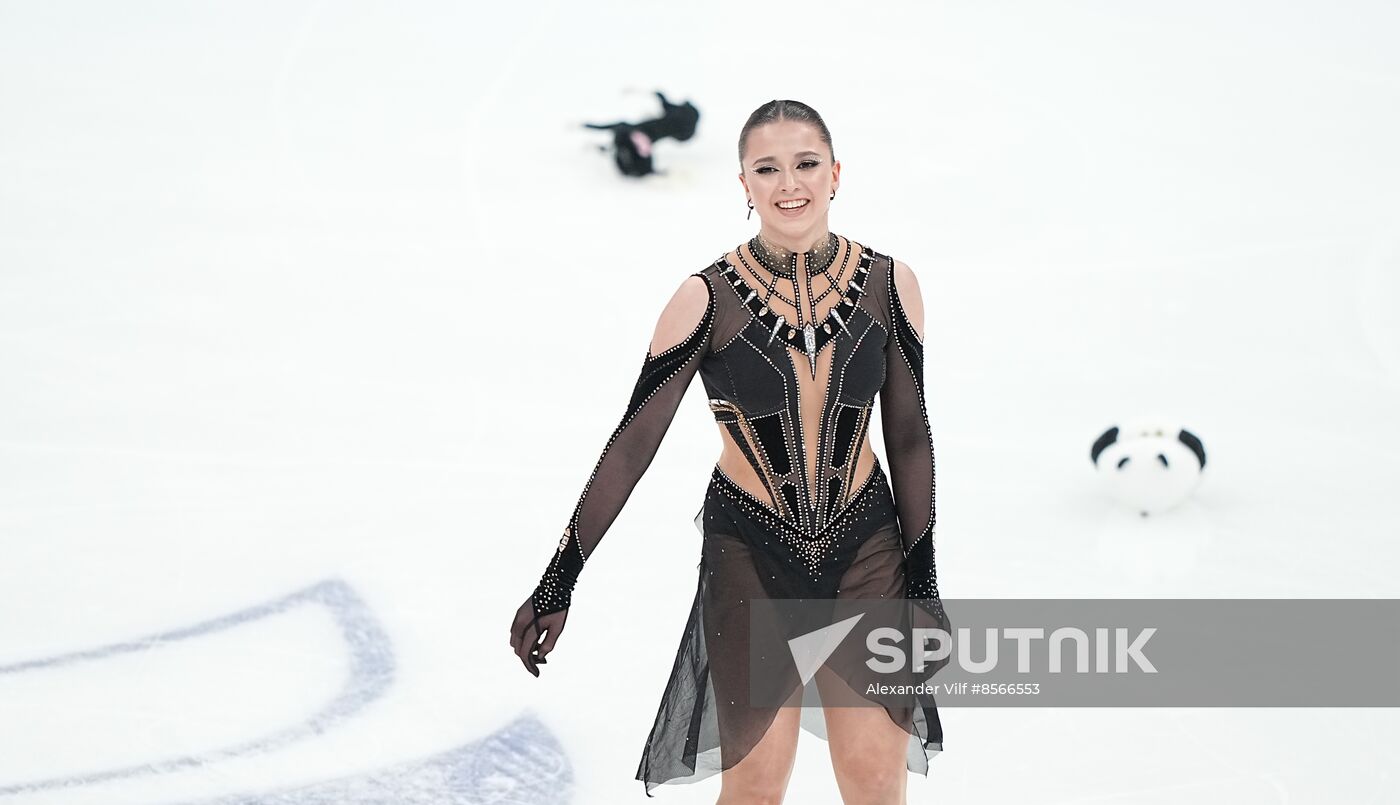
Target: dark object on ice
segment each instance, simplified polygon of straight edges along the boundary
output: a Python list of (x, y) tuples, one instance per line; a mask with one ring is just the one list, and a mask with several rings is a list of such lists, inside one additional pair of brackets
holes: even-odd
[[(613, 146), (617, 165), (622, 174), (628, 176), (643, 176), (653, 173), (662, 173), (652, 168), (652, 145), (656, 141), (669, 136), (683, 142), (690, 139), (694, 134), (699, 116), (698, 110), (688, 101), (682, 104), (671, 104), (659, 90), (656, 94), (663, 107), (662, 116), (637, 123), (620, 122), (609, 124), (584, 123), (586, 128), (612, 130), (614, 134)], [(600, 146), (600, 150), (606, 150), (606, 146)]]

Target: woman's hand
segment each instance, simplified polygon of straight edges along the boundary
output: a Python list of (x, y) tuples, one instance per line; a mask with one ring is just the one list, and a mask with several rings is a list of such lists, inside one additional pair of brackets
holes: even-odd
[[(539, 676), (538, 665), (546, 663), (546, 657), (552, 650), (558, 639), (567, 618), (567, 609), (536, 618), (532, 595), (518, 609), (511, 626), (511, 647), (527, 670), (535, 676)], [(543, 641), (540, 640), (541, 634), (545, 635)]]
[[(938, 630), (938, 644), (925, 644), (927, 650), (934, 651), (936, 645), (940, 650), (944, 645), (944, 641), (951, 640), (953, 628), (940, 599), (923, 599), (919, 600), (909, 599), (908, 604), (911, 617), (911, 628)], [(952, 653), (940, 659), (926, 661), (922, 672), (915, 672), (915, 677), (919, 683), (927, 684), (936, 673), (950, 663)], [(914, 644), (914, 651), (920, 651), (917, 640)]]

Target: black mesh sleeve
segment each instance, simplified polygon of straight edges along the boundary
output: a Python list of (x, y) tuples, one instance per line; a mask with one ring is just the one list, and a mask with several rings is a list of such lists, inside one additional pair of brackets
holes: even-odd
[(682, 342), (653, 356), (649, 350), (622, 420), (611, 435), (588, 480), (560, 540), (557, 549), (532, 597), (536, 618), (569, 608), (573, 589), (584, 564), (620, 512), (634, 488), (651, 463), (710, 342), (715, 310), (714, 294), (706, 280), (709, 301), (701, 321)]
[(882, 429), (895, 501), (906, 554), (907, 598), (915, 601), (926, 610), (942, 616), (935, 562), (935, 460), (924, 395), (923, 344), (907, 318), (896, 291), (892, 260), (887, 281), (892, 331), (886, 347), (886, 379), (880, 392)]

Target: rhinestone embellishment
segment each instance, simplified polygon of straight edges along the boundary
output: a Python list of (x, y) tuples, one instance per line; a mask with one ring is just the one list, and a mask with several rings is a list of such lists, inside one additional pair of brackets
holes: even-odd
[[(799, 330), (789, 324), (783, 315), (770, 308), (727, 259), (722, 256), (715, 264), (719, 272), (732, 287), (743, 303), (758, 320), (770, 329), (768, 346), (786, 326), (786, 339), (807, 357), (813, 379), (816, 375), (815, 368), (816, 358), (827, 342), (843, 333), (848, 337), (854, 337), (846, 323), (851, 311), (858, 307), (864, 291), (864, 281), (868, 277), (875, 260), (875, 254), (867, 247), (862, 247), (853, 277), (846, 282), (847, 289), (827, 312), (827, 318), (836, 322), (838, 329), (825, 322), (818, 328), (814, 323), (803, 326), (801, 340), (797, 339)], [(844, 316), (837, 311), (844, 304), (849, 312)]]

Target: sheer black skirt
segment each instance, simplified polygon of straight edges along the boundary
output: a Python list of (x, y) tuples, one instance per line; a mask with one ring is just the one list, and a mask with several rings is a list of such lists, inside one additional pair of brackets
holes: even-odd
[[(905, 593), (904, 555), (893, 498), (885, 472), (877, 460), (868, 479), (816, 542), (801, 540), (783, 527), (771, 507), (757, 500), (716, 467), (695, 523), (703, 538), (697, 591), (670, 677), (636, 774), (649, 793), (660, 784), (694, 783), (738, 764), (761, 739), (779, 711), (768, 695), (756, 706), (750, 706), (750, 639), (769, 640), (771, 635), (751, 635), (750, 602), (756, 599), (901, 599)], [(936, 707), (930, 702), (916, 702), (912, 694), (905, 702), (881, 706), (910, 736), (905, 760), (908, 770), (926, 775), (930, 756), (942, 750), (942, 730)], [(815, 681), (804, 686), (789, 656), (775, 683), (765, 675), (764, 690), (778, 689), (787, 696), (785, 706), (802, 705), (801, 727), (826, 739), (821, 697)], [(872, 677), (861, 663), (842, 663), (836, 655), (825, 664), (854, 690), (861, 690)]]

